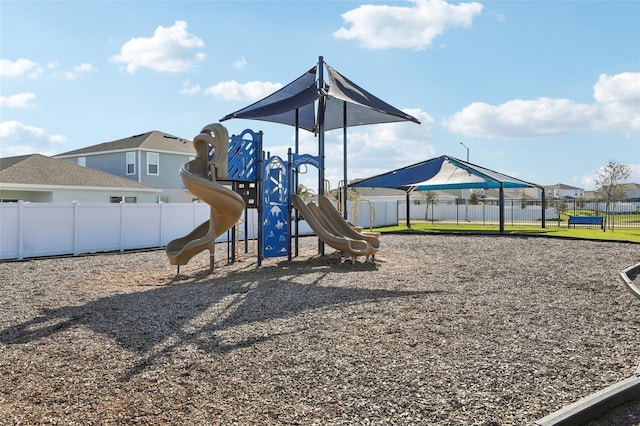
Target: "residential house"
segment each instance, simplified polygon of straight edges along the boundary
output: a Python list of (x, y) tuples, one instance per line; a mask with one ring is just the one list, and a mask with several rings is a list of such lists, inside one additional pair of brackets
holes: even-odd
[(581, 199), (585, 198), (585, 193), (584, 189), (560, 183), (553, 185), (545, 187), (546, 193), (546, 197), (549, 199)]
[[(429, 191), (432, 193), (439, 204), (454, 204), (458, 203), (463, 204), (465, 199), (475, 192), (479, 201), (489, 204), (499, 204), (499, 190), (495, 189), (466, 189), (464, 190), (445, 190)], [(354, 188), (361, 198), (367, 199), (371, 201), (406, 201), (406, 192), (401, 190), (388, 188)], [(534, 202), (541, 200), (541, 195), (539, 195), (540, 188), (519, 188), (504, 191), (505, 199)], [(414, 204), (422, 204), (426, 203), (426, 191), (414, 191), (410, 193), (410, 201)]]
[(624, 190), (626, 197), (629, 201), (640, 201), (640, 184), (636, 183), (626, 183), (622, 184), (622, 186), (623, 191)]
[(156, 201), (167, 202), (192, 202), (196, 198), (185, 188), (178, 171), (182, 165), (195, 157), (195, 152), (191, 141), (155, 130), (149, 132), (117, 140), (70, 151), (54, 156), (56, 158), (85, 167), (99, 170), (141, 183), (164, 189)]
[(7, 202), (25, 201), (30, 202), (69, 202), (74, 201), (111, 203), (115, 202), (155, 202), (162, 194), (162, 189), (94, 169), (79, 166), (66, 161), (60, 160), (37, 154), (12, 157), (0, 158), (0, 201)]
[[(624, 194), (623, 198), (628, 201), (640, 201), (640, 184), (634, 183), (624, 183), (620, 184)], [(585, 191), (585, 199), (590, 200), (597, 200), (603, 198), (595, 191)]]
[[(370, 201), (397, 201), (406, 202), (406, 192), (402, 190), (390, 188), (373, 188), (363, 187), (361, 188), (352, 188), (351, 190), (356, 191), (360, 199), (366, 199)], [(457, 197), (445, 191), (431, 191), (437, 198), (438, 202), (443, 203), (455, 203)], [(413, 191), (409, 193), (410, 202), (414, 204), (421, 204), (426, 202), (425, 191)]]

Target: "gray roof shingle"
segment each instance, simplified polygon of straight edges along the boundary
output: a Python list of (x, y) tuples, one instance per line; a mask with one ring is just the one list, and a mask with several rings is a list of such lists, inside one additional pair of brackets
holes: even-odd
[(4, 183), (31, 185), (88, 187), (99, 187), (154, 190), (158, 188), (132, 180), (94, 169), (73, 164), (67, 161), (53, 158), (38, 154), (24, 156), (0, 158), (0, 185)]
[(192, 141), (158, 131), (154, 130), (149, 132), (125, 138), (110, 142), (106, 142), (74, 150), (62, 153), (55, 156), (56, 157), (77, 156), (112, 151), (118, 151), (132, 149), (141, 149), (176, 152), (195, 155)]

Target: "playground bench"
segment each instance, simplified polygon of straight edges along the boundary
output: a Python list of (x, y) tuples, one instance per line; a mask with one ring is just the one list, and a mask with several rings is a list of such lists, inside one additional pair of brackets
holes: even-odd
[(599, 225), (601, 229), (605, 229), (604, 228), (603, 216), (570, 216), (568, 224), (569, 226), (573, 225), (575, 229), (575, 225)]

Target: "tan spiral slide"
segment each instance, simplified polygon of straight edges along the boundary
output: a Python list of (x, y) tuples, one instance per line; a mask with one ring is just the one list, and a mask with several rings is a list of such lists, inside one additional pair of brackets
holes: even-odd
[[(184, 184), (189, 191), (203, 202), (210, 205), (210, 219), (204, 222), (187, 235), (173, 240), (166, 247), (166, 252), (171, 265), (185, 265), (194, 256), (207, 249), (213, 254), (215, 247), (215, 239), (237, 223), (241, 216), (245, 205), (241, 196), (232, 190), (220, 184), (216, 183), (215, 178), (225, 179), (227, 175), (227, 164), (228, 134), (225, 128), (219, 124), (213, 124), (204, 128), (201, 134), (194, 139), (194, 145), (197, 155), (195, 159), (184, 164), (179, 171)], [(216, 154), (213, 163), (213, 170), (209, 173), (208, 153), (209, 145), (213, 145)]]

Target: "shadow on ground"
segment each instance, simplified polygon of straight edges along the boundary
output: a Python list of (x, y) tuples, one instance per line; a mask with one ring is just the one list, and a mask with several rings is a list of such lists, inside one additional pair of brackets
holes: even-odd
[[(138, 353), (143, 357), (142, 361), (131, 369), (124, 379), (128, 379), (141, 372), (156, 359), (186, 344), (197, 344), (200, 349), (210, 352), (223, 353), (275, 338), (278, 334), (263, 333), (232, 344), (221, 343), (216, 337), (216, 333), (230, 328), (298, 315), (311, 310), (337, 308), (342, 305), (370, 301), (441, 293), (441, 291), (400, 291), (328, 286), (319, 284), (326, 274), (358, 271), (364, 274), (377, 268), (376, 264), (336, 265), (333, 259), (321, 257), (306, 261), (284, 262), (272, 267), (247, 269), (213, 277), (206, 272), (199, 272), (191, 277), (177, 277), (180, 281), (143, 291), (119, 294), (98, 299), (79, 306), (65, 306), (54, 309), (44, 309), (42, 315), (0, 331), (0, 341), (6, 344), (20, 344), (53, 337), (57, 333), (76, 327), (86, 327), (111, 339), (127, 350)], [(197, 318), (205, 313), (204, 320)]]

